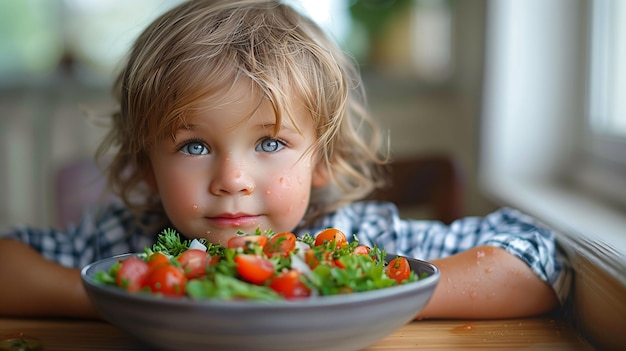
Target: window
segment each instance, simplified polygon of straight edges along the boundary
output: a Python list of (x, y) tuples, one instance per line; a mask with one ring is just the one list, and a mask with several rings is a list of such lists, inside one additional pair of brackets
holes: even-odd
[(595, 136), (603, 136), (621, 142), (622, 152), (607, 155), (603, 148), (598, 150), (600, 154), (626, 163), (626, 98), (626, 68), (624, 64), (626, 60), (626, 2), (613, 0), (595, 0), (590, 3), (590, 41), (589, 45), (590, 59), (589, 80), (590, 84), (589, 95), (590, 99), (589, 108), (590, 128)]
[(615, 260), (617, 267), (623, 267), (626, 247), (626, 138), (624, 101), (626, 76), (623, 65), (626, 45), (624, 8), (626, 3), (614, 0), (575, 1), (565, 0), (544, 1), (540, 0), (494, 0), (489, 2), (485, 87), (483, 97), (483, 119), (480, 169), (482, 186), (485, 192), (501, 203), (516, 207), (544, 221), (561, 232), (564, 238), (577, 242), (580, 247), (587, 247), (592, 243), (607, 250), (590, 249), (594, 255), (605, 255)]
[(581, 147), (584, 157), (580, 172), (576, 174), (575, 180), (583, 186), (593, 190), (607, 199), (622, 206), (626, 206), (626, 98), (626, 68), (623, 64), (626, 60), (626, 2), (614, 0), (596, 0), (589, 2), (588, 67), (588, 84), (587, 97), (588, 105), (586, 113), (585, 142)]

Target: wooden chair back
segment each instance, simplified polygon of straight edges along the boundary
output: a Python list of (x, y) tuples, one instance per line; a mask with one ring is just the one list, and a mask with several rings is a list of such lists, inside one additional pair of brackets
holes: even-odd
[(102, 168), (98, 166), (94, 160), (89, 158), (80, 158), (66, 163), (60, 167), (56, 173), (54, 180), (54, 201), (55, 205), (56, 223), (60, 228), (64, 228), (71, 224), (78, 224), (82, 217), (84, 211), (97, 204), (112, 200), (114, 196), (104, 192), (106, 188), (106, 180), (102, 172)]
[(464, 176), (459, 163), (453, 157), (446, 155), (422, 155), (409, 158), (400, 158), (389, 163), (389, 177), (388, 186), (377, 190), (367, 199), (394, 202), (400, 209), (414, 207), (425, 208), (434, 220), (439, 220), (448, 224), (463, 215), (463, 204), (465, 188)]

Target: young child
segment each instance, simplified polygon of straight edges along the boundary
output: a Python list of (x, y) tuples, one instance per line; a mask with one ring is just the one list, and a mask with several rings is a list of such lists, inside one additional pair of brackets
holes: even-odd
[(109, 204), (94, 212), (86, 213), (80, 224), (62, 231), (17, 227), (0, 239), (0, 315), (97, 317), (83, 289), (78, 269), (93, 261), (121, 253), (142, 252), (145, 246), (152, 245), (159, 231), (172, 226), (189, 238), (203, 237), (214, 243), (223, 243), (238, 231), (253, 233), (255, 229), (314, 234), (330, 226), (357, 237), (364, 245), (384, 247), (388, 252), (433, 261), (442, 271), (439, 285), (420, 318), (500, 318), (528, 316), (548, 312), (558, 306), (566, 271), (556, 251), (554, 234), (520, 212), (505, 208), (482, 218), (463, 218), (448, 226), (436, 221), (400, 220), (396, 207), (390, 203), (357, 202), (382, 182), (378, 167), (385, 162), (378, 131), (365, 111), (361, 84), (354, 65), (313, 22), (275, 0), (209, 0), (185, 2), (156, 19), (138, 38), (113, 88), (121, 109), (112, 117), (112, 127), (99, 152), (115, 151), (108, 172), (110, 184), (123, 202)]

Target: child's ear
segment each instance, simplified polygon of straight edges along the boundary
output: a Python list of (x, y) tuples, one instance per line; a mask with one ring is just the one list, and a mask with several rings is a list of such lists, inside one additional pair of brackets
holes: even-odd
[(330, 180), (330, 173), (326, 163), (322, 162), (318, 162), (313, 172), (312, 177), (312, 186), (318, 188), (326, 186)]

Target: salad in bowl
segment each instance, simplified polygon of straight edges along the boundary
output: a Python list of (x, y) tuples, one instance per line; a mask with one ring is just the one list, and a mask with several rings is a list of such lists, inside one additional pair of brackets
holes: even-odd
[(270, 232), (246, 234), (240, 233), (229, 240), (226, 246), (207, 244), (206, 240), (183, 240), (175, 230), (168, 229), (159, 234), (156, 244), (151, 248), (146, 248), (144, 253), (120, 259), (106, 271), (99, 271), (95, 279), (104, 284), (111, 284), (132, 292), (141, 292), (170, 297), (238, 299), (242, 298), (264, 300), (293, 299), (367, 291), (415, 281), (420, 278), (410, 269), (408, 258), (395, 257), (389, 262), (385, 262), (385, 251), (377, 247), (371, 248), (361, 245), (356, 237), (350, 244), (342, 231), (329, 227), (314, 237), (307, 235), (300, 239), (290, 232), (275, 233)]
[(430, 298), (439, 278), (438, 268), (425, 261), (386, 253), (383, 248), (362, 246), (356, 236), (349, 242), (344, 233), (334, 228), (328, 228), (313, 236), (309, 235), (299, 238), (288, 232), (277, 233), (271, 232), (239, 233), (231, 238), (226, 245), (214, 245), (202, 239), (184, 239), (174, 230), (168, 229), (159, 234), (156, 243), (142, 252), (113, 257), (89, 264), (81, 272), (84, 285), (93, 304), (107, 320), (141, 341), (159, 350), (197, 350), (210, 349), (250, 350), (361, 350), (415, 318)]

